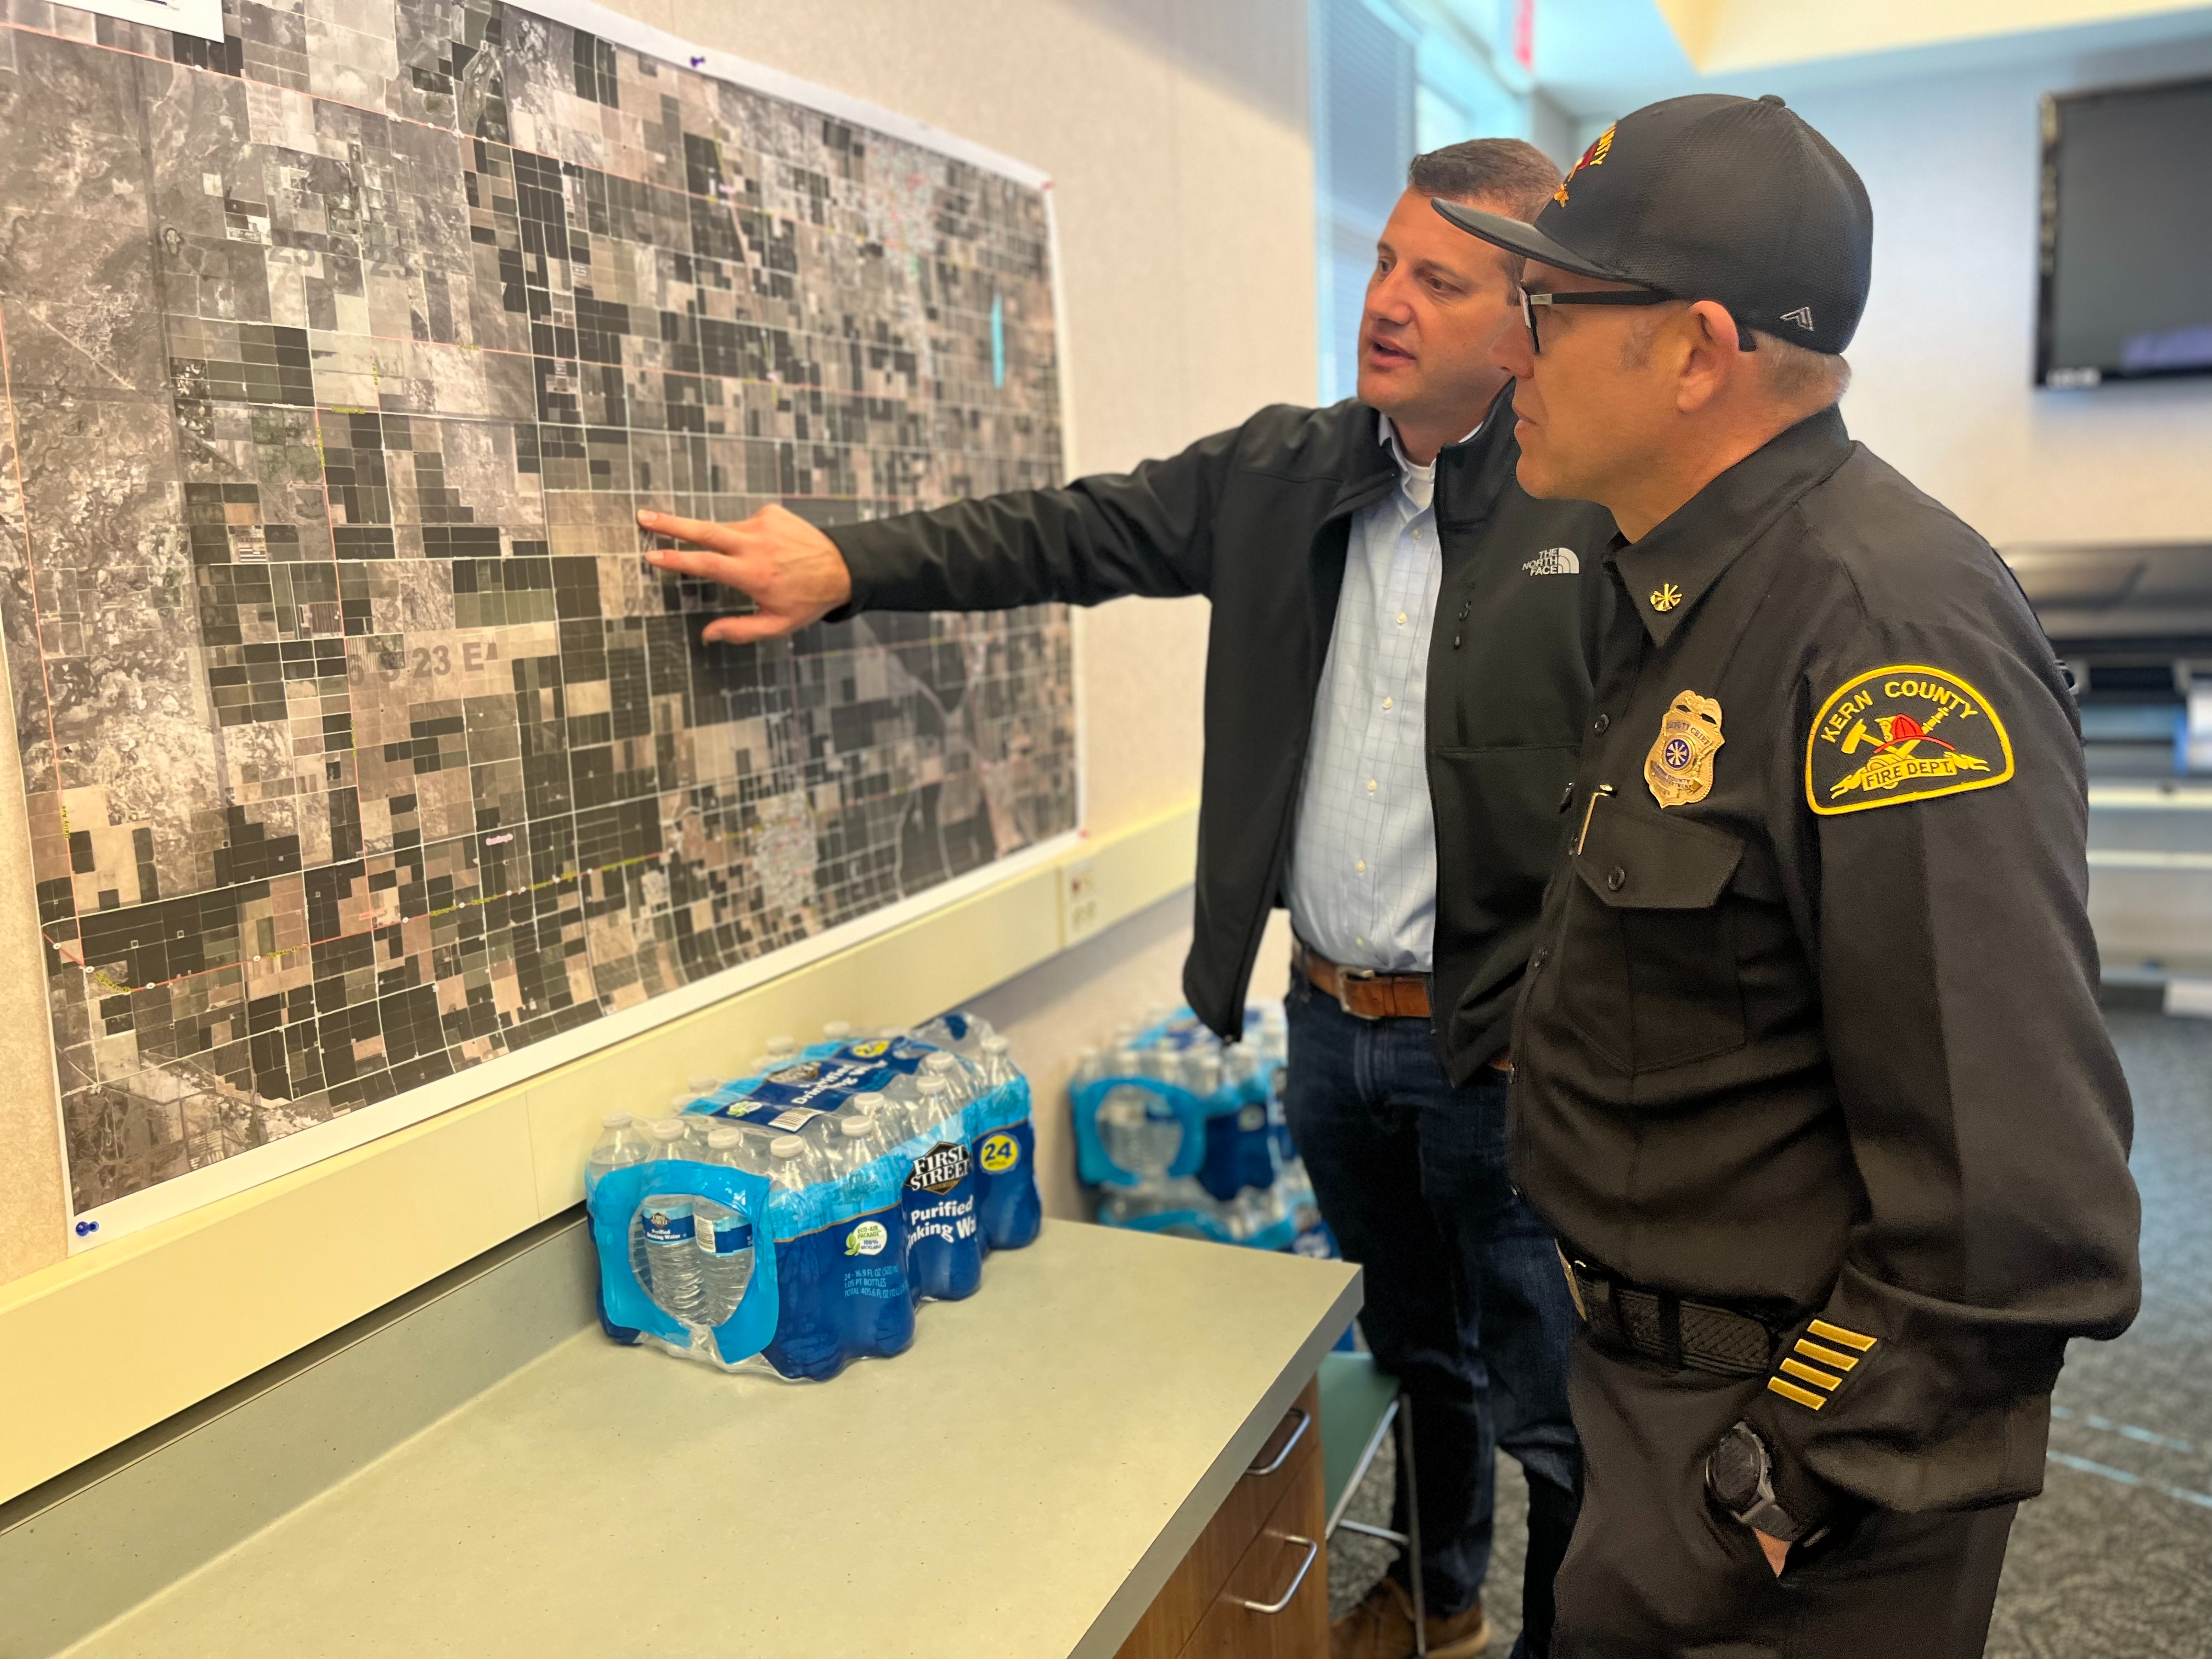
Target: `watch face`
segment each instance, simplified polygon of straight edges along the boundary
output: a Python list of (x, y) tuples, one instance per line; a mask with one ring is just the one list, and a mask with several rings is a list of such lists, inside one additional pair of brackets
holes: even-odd
[(1734, 1510), (1749, 1505), (1757, 1496), (1762, 1462), (1757, 1441), (1741, 1430), (1732, 1430), (1721, 1439), (1709, 1459), (1710, 1480), (1715, 1495), (1723, 1506)]

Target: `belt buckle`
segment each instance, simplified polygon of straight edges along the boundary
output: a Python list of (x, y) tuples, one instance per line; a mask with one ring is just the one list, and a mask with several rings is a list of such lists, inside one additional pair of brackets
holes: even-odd
[(1373, 981), (1380, 976), (1374, 969), (1357, 969), (1339, 966), (1337, 999), (1341, 1010), (1351, 1017), (1370, 1020), (1376, 1019), (1380, 1016), (1360, 1013), (1351, 1006), (1347, 988), (1354, 981)]

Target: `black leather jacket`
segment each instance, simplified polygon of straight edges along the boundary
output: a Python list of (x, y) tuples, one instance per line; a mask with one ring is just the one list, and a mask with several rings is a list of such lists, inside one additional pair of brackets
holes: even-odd
[[(863, 524), (828, 527), (851, 568), (854, 598), (832, 621), (866, 610), (997, 610), (1053, 600), (1090, 605), (1126, 594), (1212, 599), (1194, 934), (1183, 984), (1194, 1010), (1224, 1037), (1241, 1033), (1248, 982), (1269, 908), (1283, 902), (1294, 816), (1355, 513), (1393, 489), (1398, 474), (1371, 408), (1350, 400), (1324, 410), (1274, 406), (1172, 457), (1052, 489), (1010, 493)], [(1440, 1049), (1462, 1081), (1504, 1048), (1546, 881), (1559, 851), (1560, 799), (1572, 780), (1589, 702), (1598, 563), (1613, 528), (1609, 514), (1588, 503), (1537, 501), (1516, 483), (1509, 390), (1479, 432), (1440, 455), (1434, 501), (1444, 564), (1430, 654), (1426, 750), (1439, 854), (1432, 1000)]]

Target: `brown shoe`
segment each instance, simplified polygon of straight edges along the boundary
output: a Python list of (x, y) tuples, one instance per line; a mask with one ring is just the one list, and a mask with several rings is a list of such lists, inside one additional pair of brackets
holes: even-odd
[[(1394, 1580), (1385, 1577), (1348, 1613), (1331, 1624), (1331, 1659), (1411, 1659), (1416, 1650), (1410, 1593)], [(1480, 1601), (1449, 1619), (1430, 1616), (1425, 1620), (1428, 1659), (1474, 1659), (1488, 1647), (1491, 1634)]]

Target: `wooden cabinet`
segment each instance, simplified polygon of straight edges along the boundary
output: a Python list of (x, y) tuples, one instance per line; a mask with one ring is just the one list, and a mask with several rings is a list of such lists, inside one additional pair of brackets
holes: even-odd
[(1325, 1522), (1323, 1463), (1320, 1455), (1317, 1389), (1310, 1381), (1118, 1653), (1117, 1659), (1324, 1659), (1328, 1650), (1327, 1567), (1322, 1534)]

